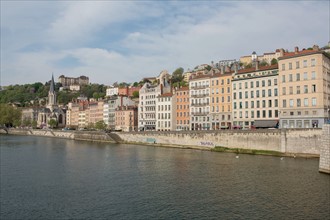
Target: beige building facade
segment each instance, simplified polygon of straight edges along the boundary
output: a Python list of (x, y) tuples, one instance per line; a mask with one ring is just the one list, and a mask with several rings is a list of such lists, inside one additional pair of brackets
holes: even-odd
[(232, 80), (232, 94), (233, 128), (244, 129), (273, 127), (277, 126), (279, 118), (279, 106), (278, 101), (279, 97), (278, 88), (278, 65), (267, 66), (258, 68), (258, 64), (256, 67), (240, 70), (234, 76)]
[(312, 50), (305, 50), (299, 51), (299, 47), (296, 47), (294, 52), (285, 53), (283, 57), (279, 58), (279, 90), (281, 95), (280, 98), (280, 124), (282, 128), (301, 128), (322, 127), (324, 123), (329, 120), (330, 116), (330, 55), (320, 50), (318, 46), (314, 46)]
[(137, 106), (118, 106), (115, 111), (116, 123), (115, 129), (117, 130), (121, 130), (126, 132), (137, 131), (138, 127), (138, 110)]

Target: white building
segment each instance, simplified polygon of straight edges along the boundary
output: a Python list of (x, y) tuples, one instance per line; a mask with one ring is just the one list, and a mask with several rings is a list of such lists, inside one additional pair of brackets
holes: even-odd
[(111, 96), (118, 95), (118, 87), (112, 87), (114, 86), (111, 87), (106, 89), (106, 96), (110, 97)]
[(190, 98), (189, 96), (190, 104), (190, 130), (210, 130), (211, 125), (210, 114), (210, 75), (198, 75), (200, 76), (195, 76), (190, 80), (189, 84)]
[(157, 78), (157, 84), (145, 83), (139, 92), (139, 98), (138, 121), (138, 127), (140, 131), (147, 131), (156, 130), (156, 105), (157, 97), (162, 94), (171, 92), (171, 87), (169, 83), (170, 76), (167, 71), (162, 71), (158, 77)]
[(156, 105), (156, 119), (157, 117), (156, 130), (159, 131), (168, 131), (175, 130), (176, 126), (175, 121), (176, 123), (175, 115), (176, 117), (175, 110), (175, 103), (173, 103), (175, 100), (172, 93), (165, 93), (161, 95), (160, 94), (157, 98)]

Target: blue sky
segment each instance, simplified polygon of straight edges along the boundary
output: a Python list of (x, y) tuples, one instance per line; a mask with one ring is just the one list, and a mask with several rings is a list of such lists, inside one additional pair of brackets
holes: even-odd
[(20, 84), (49, 81), (53, 72), (56, 79), (61, 75), (76, 77), (82, 75), (89, 76), (91, 82), (109, 85), (115, 82), (131, 82), (140, 81), (143, 77), (156, 76), (163, 70), (167, 70), (171, 73), (178, 67), (182, 67), (186, 70), (200, 64), (227, 59), (237, 59), (241, 56), (250, 54), (254, 51), (260, 54), (282, 48), (292, 50), (295, 46), (306, 48), (316, 44), (322, 47), (329, 43), (329, 30), (329, 1), (170, 1), (10, 1), (1, 0), (1, 85)]

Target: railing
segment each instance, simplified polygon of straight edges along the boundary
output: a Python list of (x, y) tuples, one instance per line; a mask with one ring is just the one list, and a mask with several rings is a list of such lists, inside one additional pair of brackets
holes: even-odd
[(208, 102), (204, 102), (206, 103), (194, 103), (190, 105), (192, 106), (196, 106), (194, 107), (199, 106), (207, 106), (211, 104)]
[(204, 89), (210, 86), (208, 85), (202, 85), (200, 86), (191, 86), (190, 89)]
[(209, 111), (206, 111), (202, 112), (192, 112), (191, 115), (195, 116), (199, 116), (208, 115), (209, 113)]
[(211, 94), (208, 93), (204, 94), (196, 94), (190, 96), (194, 98), (206, 97), (210, 95)]

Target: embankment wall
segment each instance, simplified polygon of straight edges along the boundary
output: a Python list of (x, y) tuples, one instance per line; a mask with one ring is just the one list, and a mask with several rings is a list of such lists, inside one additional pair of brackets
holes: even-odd
[(320, 156), (319, 167), (319, 171), (322, 172), (330, 174), (330, 124), (328, 124), (323, 126), (322, 143), (320, 149)]

